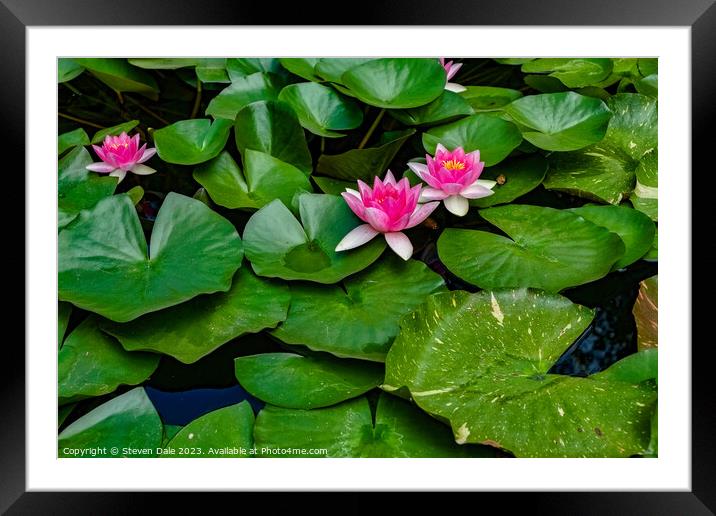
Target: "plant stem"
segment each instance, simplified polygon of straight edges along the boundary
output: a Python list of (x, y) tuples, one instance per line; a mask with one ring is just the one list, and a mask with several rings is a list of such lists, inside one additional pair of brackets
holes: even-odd
[(378, 114), (370, 127), (360, 143), (357, 149), (362, 149), (367, 143), (369, 139), (379, 124), (386, 111), (384, 107)]
[(321, 137), (321, 140), (320, 151), (322, 155), (325, 151), (325, 137)]
[(152, 116), (161, 122), (165, 125), (170, 125), (170, 122), (169, 122), (155, 113), (133, 98), (128, 95), (124, 97), (132, 103), (148, 114)]
[(196, 95), (193, 107), (189, 118), (195, 118), (198, 112), (200, 105), (202, 94), (202, 82), (197, 79), (197, 84)]
[(105, 127), (83, 119), (69, 115), (64, 113), (58, 112), (58, 116), (89, 126), (99, 129), (105, 129)]

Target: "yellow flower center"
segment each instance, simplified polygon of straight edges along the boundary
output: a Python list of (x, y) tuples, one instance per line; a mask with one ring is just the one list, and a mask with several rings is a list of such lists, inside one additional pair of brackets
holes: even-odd
[(451, 160), (444, 160), (442, 163), (443, 167), (447, 170), (461, 170), (465, 169), (465, 164), (464, 162), (453, 159)]
[(128, 148), (128, 143), (124, 142), (126, 143), (116, 144), (118, 143), (113, 143), (109, 145), (112, 150), (116, 150), (120, 147)]

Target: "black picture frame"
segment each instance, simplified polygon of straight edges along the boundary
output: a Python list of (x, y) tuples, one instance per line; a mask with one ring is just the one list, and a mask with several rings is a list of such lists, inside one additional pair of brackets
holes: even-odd
[[(514, 0), (464, 0), (437, 3), (424, 0), (394, 0), (384, 3), (362, 4), (348, 19), (346, 5), (340, 8), (335, 2), (313, 1), (281, 4), (281, 9), (267, 2), (150, 0), (0, 0), (0, 55), (2, 59), (2, 138), (4, 150), (22, 158), (14, 170), (24, 170), (25, 126), (25, 30), (27, 26), (64, 25), (296, 25), (341, 25), (350, 21), (352, 25), (439, 25), (666, 26), (691, 26), (692, 44), (692, 146), (694, 170), (700, 162), (705, 175), (714, 174), (705, 159), (714, 143), (714, 105), (711, 93), (716, 77), (716, 7), (713, 0), (650, 1), (630, 0), (575, 1), (565, 0), (518, 1)], [(692, 349), (692, 488), (691, 492), (590, 493), (476, 493), (482, 503), (499, 495), (509, 499), (510, 509), (523, 505), (532, 513), (569, 514), (682, 514), (689, 515), (712, 514), (716, 511), (714, 424), (710, 357), (713, 339), (694, 339)], [(16, 342), (7, 342), (1, 362), (3, 423), (0, 427), (3, 445), (0, 454), (0, 510), (12, 514), (121, 514), (139, 512), (155, 497), (160, 497), (164, 513), (178, 508), (180, 514), (190, 513), (195, 499), (179, 494), (123, 493), (25, 493), (25, 352)], [(702, 188), (694, 188), (692, 206), (693, 234), (713, 235), (713, 216), (699, 216), (699, 210), (708, 208), (709, 201), (698, 203), (695, 196), (708, 194)], [(716, 253), (707, 248), (705, 263), (694, 262), (692, 272), (702, 279), (712, 276)], [(351, 495), (357, 501), (342, 505), (351, 512), (371, 511), (371, 496)], [(693, 321), (708, 320), (709, 303), (700, 304), (692, 299)], [(198, 508), (220, 507), (221, 501), (214, 499), (206, 506), (206, 496), (224, 496), (207, 492)], [(271, 513), (281, 509), (281, 497), (271, 496)], [(15, 197), (25, 198), (24, 182), (18, 181)], [(19, 268), (24, 254), (14, 256)], [(678, 171), (688, 176), (690, 170)]]

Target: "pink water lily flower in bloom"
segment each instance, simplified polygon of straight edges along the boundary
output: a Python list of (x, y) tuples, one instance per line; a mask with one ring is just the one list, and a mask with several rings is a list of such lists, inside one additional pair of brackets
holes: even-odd
[(448, 151), (442, 144), (438, 144), (434, 158), (426, 154), (427, 164), (412, 162), (408, 163), (409, 168), (430, 186), (422, 190), (420, 201), (427, 201), (443, 200), (446, 208), (452, 213), (459, 216), (464, 216), (469, 210), (469, 199), (476, 199), (492, 195), (496, 182), (491, 180), (480, 180), (479, 177), (483, 170), (485, 163), (480, 161), (480, 154), (479, 149), (470, 153), (465, 153), (462, 147), (458, 147), (452, 152)]
[(462, 66), (462, 63), (454, 63), (453, 61), (445, 62), (445, 58), (439, 58), (440, 63), (446, 71), (447, 75), (447, 81), (445, 88), (447, 90), (457, 93), (464, 91), (466, 91), (467, 88), (459, 84), (451, 82), (450, 81), (455, 75)]
[(367, 243), (379, 234), (383, 234), (389, 246), (404, 260), (408, 260), (413, 254), (413, 247), (409, 239), (402, 231), (420, 224), (437, 208), (440, 202), (430, 202), (426, 204), (417, 204), (421, 194), (422, 184), (411, 187), (408, 179), (404, 178), (397, 182), (389, 169), (383, 181), (375, 177), (373, 189), (358, 179), (359, 192), (348, 188), (342, 195), (349, 207), (365, 224), (359, 226), (347, 234), (336, 247), (336, 252), (352, 249)]
[(140, 175), (149, 175), (157, 170), (142, 164), (156, 153), (156, 148), (147, 149), (145, 144), (139, 147), (139, 133), (130, 138), (125, 131), (118, 136), (108, 135), (104, 140), (102, 146), (93, 145), (96, 154), (102, 161), (90, 164), (86, 168), (94, 172), (107, 173), (111, 176), (118, 177), (120, 183), (128, 171)]

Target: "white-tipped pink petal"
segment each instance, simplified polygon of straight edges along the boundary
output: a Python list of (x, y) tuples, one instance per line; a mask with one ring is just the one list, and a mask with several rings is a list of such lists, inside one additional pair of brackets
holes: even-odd
[(446, 90), (457, 93), (463, 92), (467, 90), (467, 88), (461, 85), (456, 83), (448, 82), (445, 87), (445, 91)]
[(458, 216), (462, 216), (466, 215), (469, 209), (469, 204), (468, 199), (460, 195), (452, 195), (443, 201), (447, 210), (454, 214)]
[(118, 179), (118, 184), (122, 182), (122, 181), (125, 177), (127, 173), (125, 170), (117, 169), (112, 172), (108, 175), (119, 178)]
[(86, 169), (92, 171), (102, 173), (109, 173), (115, 170), (117, 168), (110, 164), (103, 162), (96, 162), (86, 166)]
[(341, 195), (355, 215), (365, 222), (368, 222), (365, 216), (365, 207), (361, 199), (359, 194), (355, 195), (352, 193), (347, 191), (341, 193)]
[(340, 241), (335, 250), (337, 252), (348, 250), (358, 247), (372, 240), (379, 232), (377, 231), (368, 224), (364, 224), (357, 227), (351, 231)]
[(460, 195), (468, 199), (477, 199), (489, 196), (495, 193), (494, 191), (490, 189), (480, 185), (473, 184), (462, 191)]
[(447, 79), (449, 80), (456, 75), (456, 74), (460, 69), (463, 65), (463, 63), (456, 63), (451, 66), (449, 71), (447, 74)]
[(414, 162), (408, 162), (407, 164), (410, 169), (420, 178), (424, 180), (426, 175), (429, 175), (429, 169), (427, 165), (422, 163)]
[(479, 185), (489, 189), (492, 189), (497, 183), (496, 181), (484, 179), (478, 179), (472, 184), (475, 185)]
[(439, 189), (428, 187), (426, 187), (421, 190), (421, 194), (419, 202), (435, 201), (439, 201), (444, 199), (450, 195)]
[(359, 199), (361, 199), (361, 196), (359, 192), (353, 189), (349, 188), (345, 188), (345, 192), (343, 193), (347, 193)]
[(409, 260), (413, 253), (413, 247), (407, 236), (401, 232), (391, 232), (389, 233), (385, 233), (385, 238), (388, 244), (394, 252), (404, 260)]
[(438, 143), (436, 147), (435, 156), (436, 161), (437, 159), (438, 154), (449, 152), (441, 143)]
[(383, 181), (384, 184), (390, 184), (394, 186), (397, 184), (396, 180), (393, 174), (390, 170), (388, 170), (385, 177)]
[(138, 163), (143, 163), (152, 157), (156, 152), (156, 148), (150, 148), (145, 150), (140, 158), (137, 162)]
[(406, 229), (411, 228), (424, 221), (439, 205), (439, 201), (431, 202), (417, 206), (411, 215), (405, 228)]
[(131, 172), (138, 175), (148, 175), (152, 174), (156, 172), (156, 170), (152, 168), (142, 164), (135, 164), (134, 166), (130, 168)]

